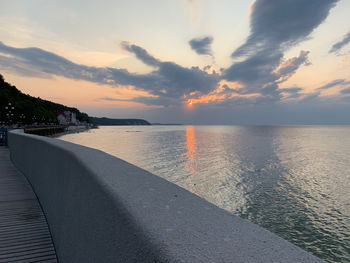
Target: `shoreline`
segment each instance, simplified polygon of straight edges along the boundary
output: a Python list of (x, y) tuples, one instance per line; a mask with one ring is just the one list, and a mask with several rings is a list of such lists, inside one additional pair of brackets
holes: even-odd
[(73, 134), (78, 133), (89, 131), (91, 129), (97, 129), (95, 128), (94, 128), (86, 126), (70, 126), (63, 132), (57, 133), (47, 136), (48, 137), (52, 138), (56, 138), (56, 139), (61, 136), (69, 134)]

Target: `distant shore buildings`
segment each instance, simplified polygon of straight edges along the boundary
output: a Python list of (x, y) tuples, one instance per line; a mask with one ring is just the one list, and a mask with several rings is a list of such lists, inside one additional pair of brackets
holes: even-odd
[(76, 118), (76, 114), (72, 112), (68, 111), (58, 111), (57, 118), (59, 124), (62, 125), (77, 125), (78, 123), (78, 122)]

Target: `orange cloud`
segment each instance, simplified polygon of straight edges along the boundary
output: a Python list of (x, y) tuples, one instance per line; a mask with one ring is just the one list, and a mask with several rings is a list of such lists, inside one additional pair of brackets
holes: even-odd
[(244, 87), (243, 86), (243, 85), (238, 82), (232, 82), (222, 80), (216, 89), (208, 94), (202, 95), (199, 94), (199, 92), (192, 92), (187, 95), (183, 95), (186, 103), (191, 105), (196, 104), (205, 104), (213, 102), (219, 102), (227, 100), (234, 98), (244, 97), (246, 98), (257, 97), (261, 95), (262, 94), (257, 93), (245, 94), (240, 94), (236, 91)]

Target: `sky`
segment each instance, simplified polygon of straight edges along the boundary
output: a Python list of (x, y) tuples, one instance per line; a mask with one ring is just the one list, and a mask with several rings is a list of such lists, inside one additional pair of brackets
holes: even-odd
[(91, 116), (119, 118), (144, 118), (151, 122), (193, 124), (234, 124), (239, 125), (350, 124), (350, 19), (350, 0), (256, 0), (252, 1), (230, 0), (131, 0), (127, 1), (113, 0), (88, 1), (78, 0), (1, 0), (0, 19), (0, 72), (6, 80), (27, 94), (78, 108)]

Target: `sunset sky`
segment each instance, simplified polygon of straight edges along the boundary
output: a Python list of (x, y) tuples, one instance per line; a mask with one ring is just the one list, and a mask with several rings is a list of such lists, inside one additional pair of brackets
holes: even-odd
[(253, 1), (231, 0), (131, 0), (127, 1), (105, 0), (96, 1), (70, 0), (2, 0), (0, 11), (0, 72), (6, 80), (25, 93), (67, 105), (76, 107), (92, 116), (103, 116), (119, 118), (144, 118), (152, 122), (195, 124), (350, 124), (350, 0), (257, 0)]

